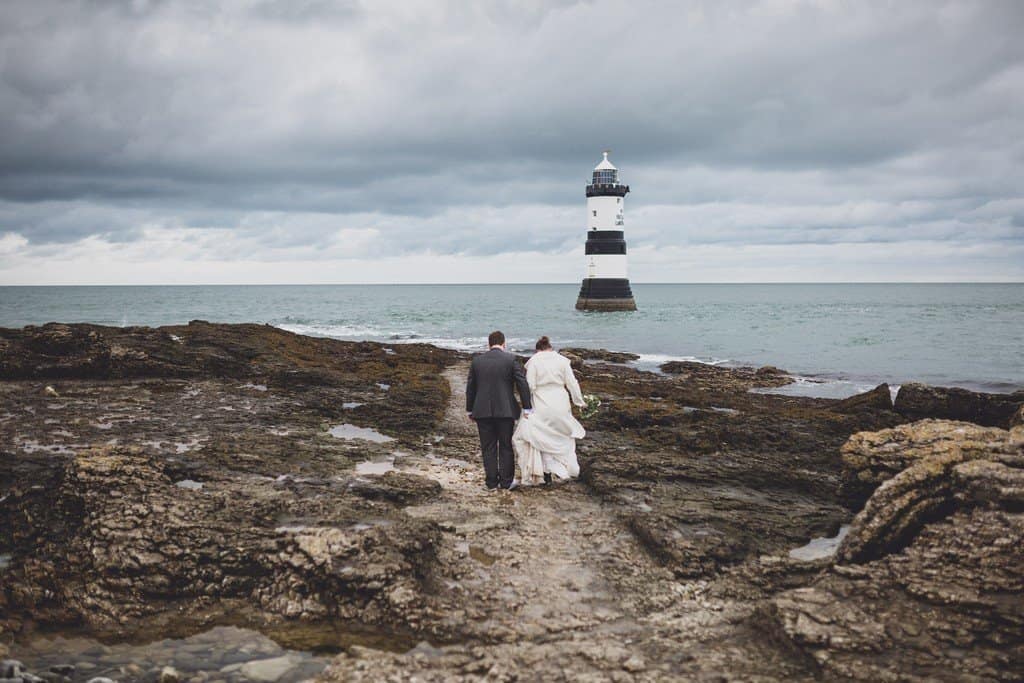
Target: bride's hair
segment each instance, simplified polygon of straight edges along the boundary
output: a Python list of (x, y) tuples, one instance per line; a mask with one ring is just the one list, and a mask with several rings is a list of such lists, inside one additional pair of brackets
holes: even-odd
[(535, 348), (537, 351), (550, 350), (552, 347), (549, 338), (546, 336), (542, 336), (536, 343)]

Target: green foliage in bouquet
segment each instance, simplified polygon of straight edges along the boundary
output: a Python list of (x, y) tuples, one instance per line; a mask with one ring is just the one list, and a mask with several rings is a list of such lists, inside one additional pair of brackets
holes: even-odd
[(601, 401), (596, 395), (588, 394), (583, 397), (586, 403), (586, 405), (582, 408), (581, 413), (582, 418), (588, 419), (596, 415), (601, 405)]

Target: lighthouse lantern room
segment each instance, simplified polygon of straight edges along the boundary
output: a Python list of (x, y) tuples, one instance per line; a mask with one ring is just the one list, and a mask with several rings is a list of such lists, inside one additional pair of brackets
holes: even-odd
[(626, 243), (624, 237), (624, 197), (629, 191), (629, 186), (620, 183), (617, 169), (608, 159), (609, 151), (603, 151), (603, 159), (594, 169), (591, 183), (586, 186), (588, 234), (585, 247), (586, 259), (586, 271), (576, 305), (578, 310), (611, 311), (630, 311), (637, 309), (628, 279), (627, 268)]

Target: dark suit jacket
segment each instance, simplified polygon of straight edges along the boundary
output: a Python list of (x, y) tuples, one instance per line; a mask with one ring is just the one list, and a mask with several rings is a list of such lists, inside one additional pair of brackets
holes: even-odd
[(494, 418), (517, 419), (520, 415), (520, 407), (514, 396), (513, 387), (517, 387), (523, 408), (532, 409), (530, 389), (522, 366), (513, 355), (498, 349), (491, 349), (486, 353), (476, 356), (471, 363), (466, 389), (467, 409), (475, 419)]

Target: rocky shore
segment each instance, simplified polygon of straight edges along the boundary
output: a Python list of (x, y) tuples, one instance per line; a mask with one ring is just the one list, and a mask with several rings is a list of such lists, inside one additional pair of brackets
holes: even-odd
[(906, 384), (892, 402), (888, 386), (841, 401), (762, 393), (792, 381), (784, 371), (670, 362), (659, 373), (639, 371), (630, 353), (567, 349), (585, 390), (603, 401), (581, 446), (581, 481), (499, 495), (483, 491), (475, 433), (459, 405), (468, 356), (428, 345), (359, 343), (305, 337), (262, 325), (223, 325), (196, 321), (180, 327), (128, 328), (54, 324), (0, 332), (0, 655), (0, 679), (194, 681), (293, 680), (653, 680), (1018, 680), (1024, 659), (1024, 393), (1001, 396)]

